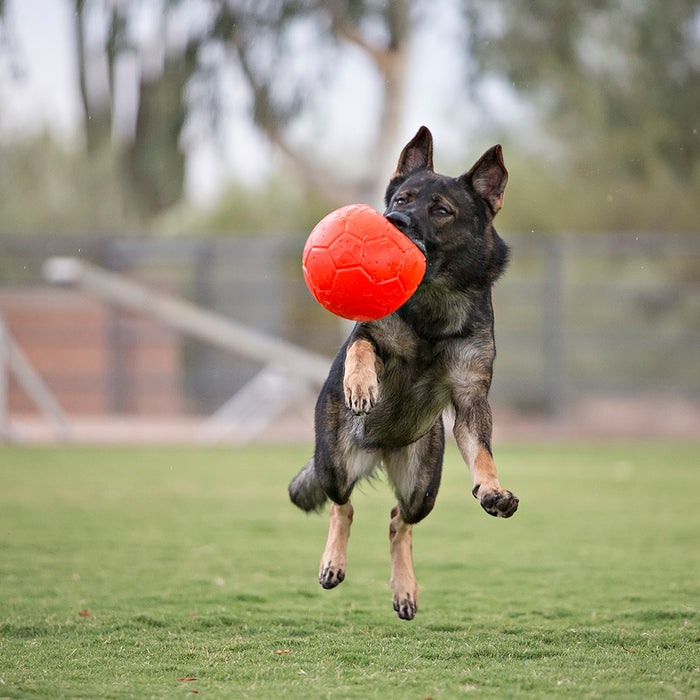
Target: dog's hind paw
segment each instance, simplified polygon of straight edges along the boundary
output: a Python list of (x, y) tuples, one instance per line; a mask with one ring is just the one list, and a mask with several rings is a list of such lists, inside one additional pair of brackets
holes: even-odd
[(497, 517), (507, 518), (512, 516), (516, 511), (518, 507), (519, 501), (518, 497), (508, 490), (496, 488), (483, 488), (478, 484), (473, 491), (473, 495), (479, 500), (482, 507), (488, 514)]
[(325, 589), (332, 589), (339, 585), (345, 579), (345, 572), (344, 568), (335, 568), (332, 562), (330, 562), (326, 565), (322, 566), (319, 577), (319, 584)]
[(417, 611), (417, 601), (411, 597), (410, 593), (406, 592), (404, 596), (394, 595), (393, 602), (393, 607), (400, 619), (411, 620), (414, 618)]

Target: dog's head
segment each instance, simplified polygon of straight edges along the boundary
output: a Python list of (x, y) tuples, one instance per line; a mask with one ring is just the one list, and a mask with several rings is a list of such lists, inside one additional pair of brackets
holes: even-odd
[(427, 264), (424, 283), (441, 277), (450, 283), (467, 286), (492, 283), (502, 271), (507, 261), (508, 248), (493, 228), (493, 218), (501, 208), (508, 174), (504, 164), (501, 146), (497, 145), (486, 151), (470, 170), (459, 177), (453, 178), (435, 173), (433, 167), (433, 140), (430, 132), (424, 125), (402, 151), (397, 168), (389, 183), (385, 197), (386, 210), (384, 215), (425, 252)]

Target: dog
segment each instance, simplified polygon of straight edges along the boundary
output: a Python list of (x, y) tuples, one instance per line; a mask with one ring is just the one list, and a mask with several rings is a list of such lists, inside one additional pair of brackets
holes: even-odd
[(518, 509), (518, 498), (499, 484), (491, 450), (492, 416), (488, 400), (495, 350), (491, 287), (507, 265), (510, 250), (494, 229), (492, 220), (501, 207), (508, 177), (500, 144), (488, 149), (470, 170), (456, 179), (433, 172), (433, 135), (423, 126), (403, 150), (385, 193), (385, 217), (424, 252), (427, 261), (424, 277), (414, 294), (396, 311), (379, 320), (357, 323), (335, 358), (315, 406), (315, 454), (288, 485), (291, 501), (304, 511), (320, 510), (327, 500), (331, 500), (328, 538), (320, 563), (319, 582), (324, 589), (334, 588), (344, 580), (353, 510), (350, 500), (354, 485), (383, 464), (398, 501), (390, 516), (391, 589), (394, 609), (402, 620), (414, 619), (418, 604), (418, 588), (412, 562), (412, 528), (433, 510), (440, 483), (445, 442), (443, 416), (447, 408), (454, 411), (453, 435), (471, 474), (474, 495), (488, 514), (508, 518)]

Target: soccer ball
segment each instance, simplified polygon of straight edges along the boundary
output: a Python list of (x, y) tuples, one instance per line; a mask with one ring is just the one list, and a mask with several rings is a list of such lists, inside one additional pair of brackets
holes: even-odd
[(344, 318), (356, 321), (369, 321), (381, 318), (393, 312), (409, 299), (420, 283), (425, 272), (426, 263), (424, 255), (414, 243), (376, 210), (366, 205), (354, 204), (335, 210), (322, 219), (313, 229), (306, 242), (302, 256), (302, 268), (306, 283), (316, 300), (329, 311)]

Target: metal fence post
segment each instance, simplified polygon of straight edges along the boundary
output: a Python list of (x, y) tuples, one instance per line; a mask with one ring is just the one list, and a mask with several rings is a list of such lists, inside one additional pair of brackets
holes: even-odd
[(9, 440), (10, 436), (9, 411), (9, 341), (2, 318), (0, 318), (0, 442)]
[[(106, 337), (108, 364), (107, 384), (106, 388), (107, 406), (107, 411), (111, 413), (127, 413), (127, 404), (126, 400), (128, 375), (126, 371), (124, 355), (126, 345), (124, 336), (125, 332), (123, 320), (123, 312), (117, 305), (109, 304), (106, 309)], [(107, 268), (118, 273), (122, 271), (123, 260), (113, 240), (105, 248), (105, 263)]]
[(565, 339), (566, 330), (564, 268), (564, 241), (561, 235), (543, 236), (543, 283), (542, 287), (543, 299), (542, 339), (543, 359), (543, 393), (545, 412), (554, 419), (562, 414), (566, 400), (566, 378)]

